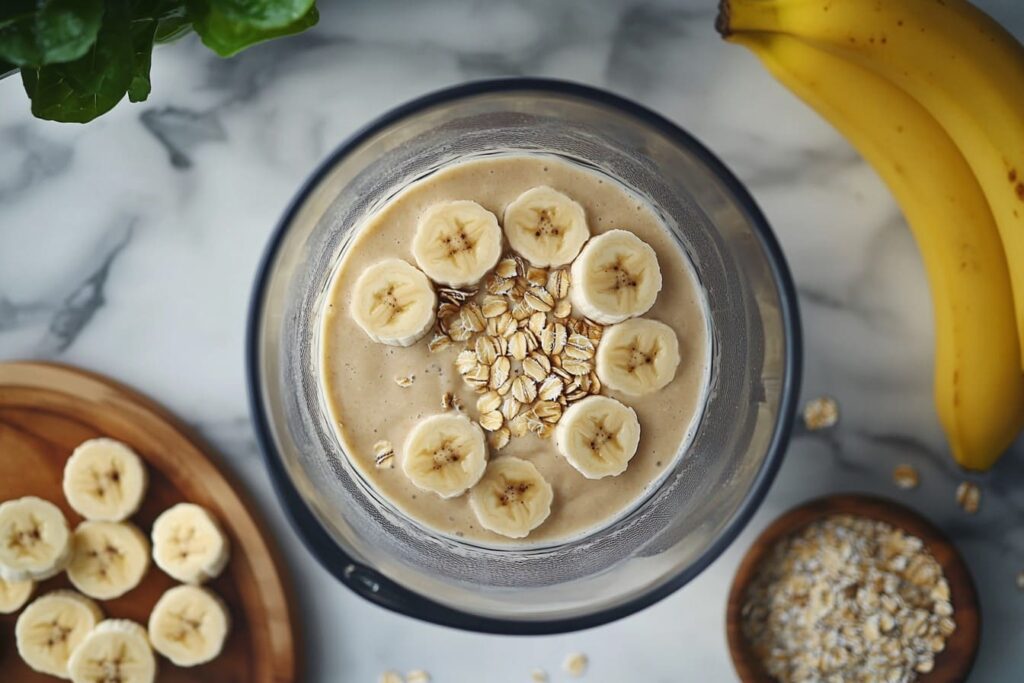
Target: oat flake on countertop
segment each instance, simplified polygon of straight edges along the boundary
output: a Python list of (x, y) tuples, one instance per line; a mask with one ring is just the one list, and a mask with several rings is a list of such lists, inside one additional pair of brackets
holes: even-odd
[(837, 402), (834, 398), (827, 396), (822, 396), (807, 402), (803, 410), (803, 421), (808, 430), (815, 431), (834, 427), (839, 421), (839, 407)]
[(960, 484), (956, 491), (956, 500), (958, 505), (968, 514), (974, 514), (979, 510), (981, 493), (979, 488), (975, 483), (965, 481)]
[(584, 653), (578, 652), (568, 654), (563, 664), (563, 669), (566, 673), (575, 678), (582, 677), (586, 672), (588, 665), (588, 658)]

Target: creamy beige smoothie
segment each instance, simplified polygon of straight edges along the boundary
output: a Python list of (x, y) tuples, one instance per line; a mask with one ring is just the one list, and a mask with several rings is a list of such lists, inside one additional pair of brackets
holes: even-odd
[[(320, 372), (323, 394), (345, 455), (365, 480), (384, 498), (415, 523), (460, 540), (486, 546), (550, 545), (565, 542), (606, 526), (641, 503), (684, 453), (703, 409), (710, 377), (710, 343), (704, 293), (686, 256), (650, 205), (613, 179), (553, 156), (509, 153), (453, 163), (410, 185), (365, 221), (347, 247), (328, 292), (322, 317)], [(623, 473), (598, 479), (587, 479), (559, 453), (554, 440), (528, 433), (489, 453), (490, 461), (513, 456), (533, 463), (552, 488), (550, 515), (524, 538), (514, 539), (483, 529), (469, 502), (469, 494), (448, 498), (417, 488), (401, 468), (403, 444), (419, 420), (453, 409), (441, 403), (446, 393), (455, 397), (463, 413), (472, 420), (480, 420), (476, 405), (479, 395), (461, 376), (455, 361), (467, 343), (454, 342), (439, 350), (429, 348), (436, 330), (406, 348), (374, 342), (353, 319), (351, 293), (360, 274), (383, 259), (397, 258), (416, 265), (411, 246), (422, 214), (434, 205), (454, 200), (473, 200), (501, 219), (506, 207), (524, 192), (538, 186), (550, 186), (581, 204), (592, 236), (620, 228), (633, 233), (655, 250), (663, 285), (652, 308), (642, 316), (668, 324), (677, 335), (681, 360), (672, 380), (661, 389), (639, 397), (623, 395), (604, 386), (599, 393), (617, 399), (634, 410), (641, 426), (638, 449)], [(378, 463), (382, 441), (394, 445), (395, 456)]]

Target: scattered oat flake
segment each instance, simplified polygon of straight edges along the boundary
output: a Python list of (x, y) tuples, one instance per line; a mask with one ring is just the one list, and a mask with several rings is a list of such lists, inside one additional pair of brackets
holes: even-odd
[(563, 669), (566, 673), (575, 678), (582, 677), (586, 672), (588, 664), (588, 659), (586, 655), (580, 652), (575, 652), (568, 654), (563, 663)]
[(978, 511), (980, 504), (981, 492), (978, 486), (974, 483), (965, 481), (960, 484), (956, 491), (956, 500), (958, 504), (963, 510), (969, 514), (974, 514)]
[(408, 375), (406, 376), (397, 376), (394, 378), (397, 385), (403, 388), (407, 388), (413, 384), (415, 380), (415, 375)]
[(409, 672), (406, 674), (405, 683), (430, 683), (431, 678), (428, 672), (418, 669)]
[(547, 683), (549, 679), (546, 671), (542, 669), (533, 669), (530, 674), (532, 683)]
[(405, 683), (401, 674), (395, 671), (384, 671), (378, 678), (378, 683)]
[(1021, 570), (1016, 577), (1016, 584), (1018, 589), (1024, 591), (1024, 570)]
[(803, 418), (806, 428), (813, 431), (830, 428), (836, 425), (839, 419), (839, 409), (838, 404), (834, 398), (827, 396), (822, 396), (807, 402), (803, 410)]
[(893, 480), (897, 487), (904, 490), (908, 490), (916, 488), (919, 483), (919, 475), (916, 469), (912, 466), (903, 464), (896, 467), (893, 471)]

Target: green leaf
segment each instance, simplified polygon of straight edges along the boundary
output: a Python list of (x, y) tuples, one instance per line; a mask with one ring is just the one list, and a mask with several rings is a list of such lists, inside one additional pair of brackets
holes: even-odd
[(159, 19), (154, 39), (156, 43), (160, 44), (173, 42), (189, 32), (192, 27), (191, 21), (187, 15), (186, 8), (182, 4)]
[(132, 83), (135, 71), (129, 17), (123, 0), (108, 0), (102, 26), (93, 45), (85, 55), (72, 62), (49, 65), (34, 69), (22, 68), (22, 75), (25, 88), (32, 100), (32, 113), (38, 118), (66, 122), (87, 122), (112, 109), (123, 97)]
[(315, 5), (310, 6), (308, 11), (290, 24), (276, 28), (263, 28), (247, 22), (240, 22), (230, 15), (225, 13), (216, 0), (188, 0), (189, 13), (192, 18), (193, 26), (205, 45), (223, 57), (229, 57), (257, 43), (283, 36), (299, 33), (315, 25), (319, 18)]
[(294, 23), (306, 15), (314, 4), (314, 0), (210, 0), (210, 4), (229, 21), (263, 29), (278, 29)]
[(0, 58), (19, 66), (41, 66), (45, 64), (74, 61), (86, 53), (96, 40), (104, 11), (103, 0), (13, 0), (3, 11), (0, 21)]
[(128, 95), (131, 102), (139, 102), (147, 99), (151, 91), (150, 69), (154, 39), (158, 24), (158, 20), (154, 17), (135, 17), (131, 21), (132, 67), (132, 79), (128, 89)]

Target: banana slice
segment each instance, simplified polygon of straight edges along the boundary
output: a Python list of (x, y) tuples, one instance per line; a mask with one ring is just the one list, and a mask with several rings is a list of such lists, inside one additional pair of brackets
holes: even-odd
[(70, 533), (65, 517), (59, 508), (51, 502), (32, 496), (0, 503), (0, 578), (12, 581), (28, 579), (42, 580), (55, 575), (65, 567), (71, 553)]
[(571, 267), (570, 299), (574, 307), (583, 315), (601, 324), (613, 324), (647, 312), (653, 305), (662, 286), (662, 277), (656, 254), (652, 248), (632, 233), (625, 230), (612, 230), (593, 238), (589, 241)]
[(526, 191), (506, 207), (504, 214), (504, 230), (511, 247), (535, 266), (544, 268), (571, 263), (590, 236), (583, 207), (566, 195), (546, 186), (539, 186)]
[(74, 650), (103, 617), (101, 610), (92, 600), (68, 590), (58, 590), (39, 597), (29, 605), (19, 617), (15, 626), (16, 648), (27, 665), (36, 671), (65, 679), (69, 678), (68, 663)]
[(453, 287), (461, 287), (477, 283), (498, 262), (502, 249), (502, 233), (495, 216), (474, 201), (461, 200), (440, 203), (428, 208), (421, 217), (413, 240), (412, 251), (417, 264), (433, 281)]
[(152, 529), (153, 557), (156, 564), (171, 577), (188, 584), (200, 584), (219, 575), (227, 564), (230, 552), (228, 539), (213, 515), (201, 506), (189, 503), (180, 503), (163, 512), (155, 521)]
[(373, 265), (362, 273), (354, 286), (351, 309), (353, 318), (369, 337), (378, 343), (404, 347), (412, 345), (426, 334), (434, 324), (437, 299), (432, 285), (427, 277), (415, 267), (400, 259), (386, 259)]
[(631, 396), (641, 396), (661, 389), (673, 380), (680, 361), (679, 342), (673, 329), (664, 323), (652, 319), (638, 318), (610, 326), (604, 330), (596, 355), (596, 370), (599, 378), (606, 387)]
[(464, 415), (442, 414), (428, 417), (419, 422), (410, 433), (405, 442), (401, 468), (416, 487), (424, 490), (431, 491), (444, 498), (451, 498), (462, 494), (479, 480), (486, 467), (486, 448), (484, 434), (480, 427)]
[(11, 614), (18, 610), (27, 602), (33, 591), (36, 583), (30, 579), (18, 581), (7, 581), (0, 578), (0, 614)]
[(140, 458), (126, 445), (113, 439), (97, 438), (85, 442), (78, 446), (65, 464), (62, 486), (65, 497), (72, 508), (86, 519), (115, 522), (123, 521), (136, 512), (142, 500), (148, 484), (147, 472)]
[(220, 598), (207, 589), (186, 585), (171, 588), (162, 595), (151, 612), (148, 624), (148, 635), (153, 648), (177, 666), (190, 667), (210, 661), (220, 654), (230, 627), (230, 622), (227, 610)]
[(131, 523), (85, 521), (77, 526), (73, 535), (73, 556), (67, 568), (68, 579), (79, 591), (93, 598), (104, 600), (119, 597), (137, 586), (149, 568), (150, 545), (144, 534)]
[(157, 673), (157, 662), (144, 628), (133, 621), (121, 619), (107, 619), (96, 625), (73, 651), (68, 664), (68, 671), (72, 683), (153, 683)]
[(481, 480), (470, 491), (469, 502), (481, 526), (493, 532), (512, 538), (523, 538), (546, 520), (550, 513), (553, 496), (552, 488), (532, 463), (515, 457), (502, 457), (491, 462)]
[(556, 447), (570, 464), (588, 479), (598, 479), (609, 476), (616, 476), (625, 471), (639, 444), (640, 426), (635, 411), (612, 398), (601, 396), (591, 396), (571, 405), (564, 413), (555, 430)]

